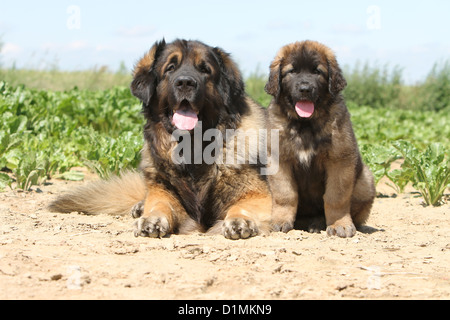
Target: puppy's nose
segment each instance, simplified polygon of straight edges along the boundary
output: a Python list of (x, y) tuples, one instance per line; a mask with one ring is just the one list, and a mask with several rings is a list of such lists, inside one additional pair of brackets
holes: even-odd
[(180, 89), (193, 89), (197, 88), (197, 82), (193, 77), (187, 76), (179, 76), (175, 81), (175, 86)]
[(299, 89), (299, 91), (303, 94), (310, 94), (312, 91), (312, 86), (308, 84), (300, 84)]

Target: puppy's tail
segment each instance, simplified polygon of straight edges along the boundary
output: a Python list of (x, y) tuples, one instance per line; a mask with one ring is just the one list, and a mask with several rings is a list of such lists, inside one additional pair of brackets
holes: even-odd
[(86, 214), (99, 214), (122, 215), (129, 214), (132, 207), (138, 202), (144, 200), (146, 189), (143, 177), (138, 172), (132, 171), (128, 171), (119, 176), (115, 176), (107, 180), (101, 180), (89, 183), (83, 186), (80, 186), (60, 196), (49, 205), (48, 209), (53, 212), (67, 213), (74, 212), (82, 212)]

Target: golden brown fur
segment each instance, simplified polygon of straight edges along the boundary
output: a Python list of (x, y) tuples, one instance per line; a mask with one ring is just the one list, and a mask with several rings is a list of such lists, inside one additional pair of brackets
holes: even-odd
[[(341, 94), (347, 83), (332, 51), (322, 44), (312, 41), (304, 41), (287, 45), (281, 48), (271, 65), (269, 79), (265, 90), (274, 97), (268, 109), (269, 128), (280, 130), (279, 172), (268, 178), (273, 197), (272, 225), (274, 230), (287, 232), (294, 227), (316, 232), (326, 227), (328, 234), (343, 237), (352, 237), (356, 231), (355, 227), (364, 223), (368, 218), (375, 194), (375, 189), (372, 174), (362, 162), (347, 108)], [(314, 106), (312, 114), (310, 106)]]
[(49, 206), (50, 211), (67, 212), (83, 212), (89, 214), (100, 214), (123, 215), (129, 214), (130, 208), (144, 197), (145, 193), (145, 186), (142, 177), (138, 172), (132, 171), (124, 172), (120, 177), (115, 176), (107, 180), (99, 180), (76, 188), (65, 195), (60, 197), (57, 201), (52, 202)]
[[(172, 138), (177, 131), (175, 114), (181, 110), (197, 115), (202, 124), (201, 135), (208, 129), (215, 129), (223, 134), (223, 148), (217, 152), (238, 157), (236, 149), (231, 142), (242, 134), (238, 130), (234, 136), (226, 136), (226, 129), (239, 129), (244, 132), (266, 127), (265, 111), (246, 96), (241, 74), (229, 55), (219, 48), (213, 48), (197, 41), (177, 40), (167, 45), (164, 40), (155, 44), (136, 65), (130, 91), (143, 102), (143, 112), (147, 122), (144, 129), (144, 144), (140, 168), (143, 176), (133, 173), (134, 180), (117, 178), (109, 182), (99, 182), (70, 192), (58, 198), (51, 206), (52, 211), (120, 214), (129, 211), (136, 219), (135, 236), (161, 237), (168, 234), (198, 231), (215, 233), (219, 232), (229, 239), (247, 238), (268, 231), (272, 201), (267, 182), (260, 174), (261, 162), (254, 147), (248, 143), (245, 157), (257, 160), (255, 164), (231, 162), (206, 163), (184, 155), (186, 162), (175, 163), (173, 159), (174, 152), (182, 141)], [(203, 152), (209, 143), (195, 137), (198, 126), (182, 137), (190, 137), (193, 142), (192, 152), (197, 142)], [(133, 185), (138, 185), (137, 189), (128, 190)]]

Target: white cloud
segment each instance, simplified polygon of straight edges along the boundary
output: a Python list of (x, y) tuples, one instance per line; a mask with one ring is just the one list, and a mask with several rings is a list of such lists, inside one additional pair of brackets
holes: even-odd
[(12, 55), (19, 54), (24, 51), (23, 50), (21, 47), (15, 44), (11, 43), (5, 43), (1, 49), (1, 53), (7, 55)]

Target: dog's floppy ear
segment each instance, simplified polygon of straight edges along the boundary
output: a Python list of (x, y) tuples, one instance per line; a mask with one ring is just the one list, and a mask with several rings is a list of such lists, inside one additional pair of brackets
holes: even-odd
[(278, 99), (280, 94), (282, 77), (281, 72), (282, 58), (278, 57), (271, 63), (270, 68), (270, 72), (268, 81), (265, 86), (265, 91), (269, 94), (273, 96), (277, 101)]
[(343, 75), (343, 73), (336, 60), (334, 59), (327, 59), (328, 66), (329, 80), (328, 79), (329, 85), (329, 91), (334, 97), (338, 94), (343, 90), (344, 90), (347, 85), (347, 81), (345, 79)]
[[(219, 47), (212, 48), (212, 50), (220, 67), (221, 73), (221, 86), (218, 87), (219, 91), (223, 98), (225, 103), (229, 108), (234, 109), (234, 102), (236, 98), (244, 97), (243, 96), (245, 93), (245, 87), (243, 79), (241, 74), (235, 62), (231, 58), (229, 54)], [(235, 112), (238, 110), (232, 110)]]
[(156, 88), (157, 82), (157, 74), (155, 69), (155, 65), (157, 60), (161, 53), (164, 49), (166, 45), (164, 38), (162, 41), (155, 43), (152, 47), (136, 65), (133, 72), (133, 80), (131, 84), (131, 93), (142, 101), (144, 105), (148, 105), (154, 92)]

